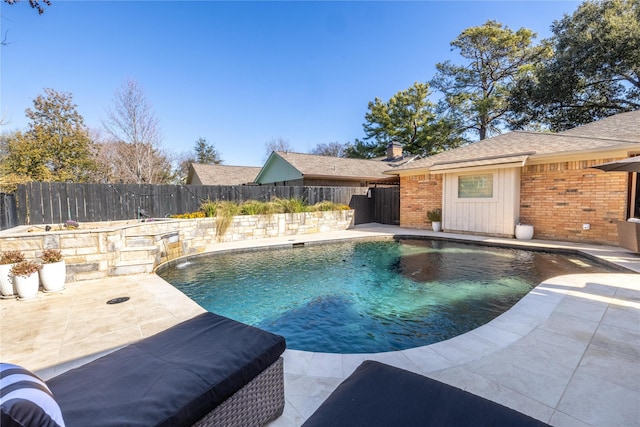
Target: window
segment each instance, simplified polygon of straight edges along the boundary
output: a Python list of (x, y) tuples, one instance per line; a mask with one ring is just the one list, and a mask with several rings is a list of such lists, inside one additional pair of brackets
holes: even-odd
[(483, 174), (479, 175), (466, 175), (458, 177), (458, 198), (493, 198), (493, 174)]

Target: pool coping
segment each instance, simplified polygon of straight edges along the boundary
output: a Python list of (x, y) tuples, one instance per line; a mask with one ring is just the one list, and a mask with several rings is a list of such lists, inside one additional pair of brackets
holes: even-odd
[(471, 244), (477, 244), (492, 247), (510, 249), (519, 249), (540, 252), (563, 254), (577, 254), (593, 261), (605, 264), (621, 273), (640, 273), (640, 271), (634, 271), (633, 266), (626, 262), (622, 262), (616, 257), (603, 257), (590, 249), (583, 246), (567, 243), (543, 243), (533, 244), (529, 242), (525, 243), (519, 243), (505, 239), (501, 240), (474, 240), (461, 238), (460, 235), (442, 233), (426, 234), (412, 234), (397, 233), (393, 234), (386, 234), (363, 236), (353, 236), (335, 239), (300, 241), (293, 239), (286, 243), (277, 243), (266, 245), (241, 247), (219, 248), (209, 251), (185, 255), (159, 264), (153, 270), (157, 275), (159, 270), (178, 265), (191, 260), (205, 257), (219, 253), (249, 253), (267, 249), (268, 250), (286, 249), (296, 247), (310, 246), (343, 242), (347, 240), (368, 241), (402, 239), (435, 240)]

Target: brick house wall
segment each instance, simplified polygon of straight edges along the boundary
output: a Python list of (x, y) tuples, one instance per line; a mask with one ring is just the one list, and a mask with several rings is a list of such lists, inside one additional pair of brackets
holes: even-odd
[[(521, 172), (520, 195), (520, 223), (535, 225), (535, 238), (570, 241), (582, 241), (617, 245), (617, 221), (625, 219), (627, 209), (628, 173), (602, 172), (589, 167), (619, 158), (562, 162), (525, 166)], [(442, 207), (443, 174), (400, 176), (400, 227), (430, 229), (432, 224), (426, 218), (427, 211)], [(590, 230), (583, 230), (583, 224), (590, 224)]]
[[(601, 159), (564, 162), (525, 166), (521, 175), (520, 222), (535, 225), (535, 238), (574, 241), (587, 241), (617, 245), (617, 221), (625, 219), (627, 209), (628, 173), (602, 172), (589, 167), (616, 159)], [(591, 230), (583, 230), (583, 224), (590, 224)]]
[(403, 227), (421, 229), (431, 229), (431, 223), (427, 218), (427, 212), (437, 208), (442, 208), (443, 175), (439, 174), (435, 175), (431, 175), (419, 174), (421, 175), (400, 176), (400, 226)]

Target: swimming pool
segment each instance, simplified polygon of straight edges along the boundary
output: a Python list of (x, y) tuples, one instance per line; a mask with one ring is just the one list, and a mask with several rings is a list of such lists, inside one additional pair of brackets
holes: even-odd
[(210, 254), (159, 269), (159, 275), (208, 310), (286, 336), (288, 349), (335, 353), (369, 353), (400, 350), (430, 344), (457, 336), (488, 322), (508, 309), (538, 284), (548, 278), (561, 274), (608, 272), (613, 270), (581, 256), (513, 249), (437, 240), (411, 239), (355, 241), (244, 252)]

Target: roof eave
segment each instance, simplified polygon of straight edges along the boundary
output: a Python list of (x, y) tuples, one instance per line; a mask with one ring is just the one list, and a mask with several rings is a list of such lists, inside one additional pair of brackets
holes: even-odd
[(640, 154), (640, 143), (636, 142), (623, 142), (622, 144), (596, 148), (585, 150), (574, 150), (551, 153), (535, 154), (530, 157), (528, 164), (534, 164), (547, 163), (556, 159), (561, 160), (565, 159), (568, 157), (577, 160), (593, 158), (593, 155), (605, 155), (613, 157), (626, 157), (631, 154)]
[(386, 180), (391, 179), (391, 177), (371, 176), (352, 176), (330, 175), (307, 174), (303, 174), (303, 178), (308, 179), (322, 179), (347, 181), (360, 180), (371, 181), (375, 181)]
[[(586, 149), (539, 154), (534, 152), (529, 153), (528, 159), (521, 165), (547, 163), (556, 159), (560, 160), (569, 157), (577, 160), (593, 158), (594, 154), (601, 155), (605, 154), (612, 157), (625, 157), (631, 154), (640, 154), (640, 143), (636, 142), (624, 142), (620, 144), (584, 150)], [(382, 172), (385, 174), (403, 176), (408, 176), (422, 173), (429, 174), (455, 172), (465, 170), (469, 171), (482, 169), (486, 169), (506, 164), (500, 162), (498, 157), (495, 163), (490, 165), (472, 166), (468, 168), (462, 167), (447, 169), (431, 170), (436, 164), (411, 168), (404, 168), (400, 170), (389, 170)], [(471, 162), (479, 159), (469, 159), (465, 162)], [(513, 166), (520, 162), (512, 162)], [(464, 162), (455, 162), (459, 164)], [(454, 161), (451, 165), (455, 165)]]

